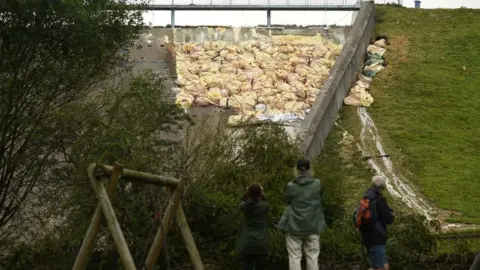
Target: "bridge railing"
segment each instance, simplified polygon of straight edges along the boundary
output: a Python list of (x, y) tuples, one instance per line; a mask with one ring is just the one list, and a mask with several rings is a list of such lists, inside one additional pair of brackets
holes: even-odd
[(203, 6), (207, 5), (218, 6), (262, 6), (356, 6), (360, 5), (361, 0), (152, 0), (147, 3), (150, 5), (175, 5), (179, 6), (184, 5), (186, 6), (191, 5), (199, 5)]

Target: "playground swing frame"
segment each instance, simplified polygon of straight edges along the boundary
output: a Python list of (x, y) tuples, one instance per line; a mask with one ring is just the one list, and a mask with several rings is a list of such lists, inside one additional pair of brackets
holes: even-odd
[[(112, 166), (91, 163), (87, 170), (88, 175), (98, 200), (98, 204), (72, 269), (75, 270), (81, 270), (85, 269), (95, 244), (95, 239), (100, 229), (103, 216), (108, 226), (121, 261), (125, 269), (129, 270), (133, 270), (137, 269), (134, 262), (116, 216), (109, 197), (113, 196), (119, 180), (151, 184), (164, 187), (169, 195), (169, 202), (166, 210), (144, 263), (140, 268), (144, 267), (149, 270), (152, 270), (160, 255), (161, 249), (166, 236), (173, 219), (175, 218), (180, 229), (193, 266), (197, 270), (204, 270), (203, 264), (186, 219), (184, 212), (180, 203), (184, 188), (184, 179), (178, 179), (171, 177), (162, 176), (126, 169), (116, 163)], [(101, 181), (110, 178), (106, 188)]]

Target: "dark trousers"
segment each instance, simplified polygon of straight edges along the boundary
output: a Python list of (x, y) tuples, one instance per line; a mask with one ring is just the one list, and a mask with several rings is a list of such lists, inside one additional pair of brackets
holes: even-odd
[(244, 266), (244, 270), (262, 270), (266, 269), (266, 262), (267, 256), (265, 255), (252, 255), (244, 254), (243, 256)]

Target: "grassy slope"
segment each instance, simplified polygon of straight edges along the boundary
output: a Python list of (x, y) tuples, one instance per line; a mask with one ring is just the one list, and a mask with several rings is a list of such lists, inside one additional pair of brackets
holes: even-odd
[(480, 223), (480, 208), (478, 202), (480, 195), (480, 96), (480, 10), (422, 10), (378, 7), (377, 12), (381, 21), (376, 28), (376, 33), (389, 36), (390, 42), (385, 56), (389, 66), (375, 77), (371, 90), (376, 101), (369, 110), (380, 131), (388, 150), (396, 163), (401, 165), (404, 174), (411, 180), (418, 185), (427, 198), (440, 208), (459, 212), (471, 222)]

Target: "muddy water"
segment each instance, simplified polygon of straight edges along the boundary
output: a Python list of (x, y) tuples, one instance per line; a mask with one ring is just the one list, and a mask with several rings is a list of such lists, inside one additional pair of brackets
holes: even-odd
[[(412, 187), (406, 180), (401, 178), (396, 172), (393, 164), (390, 158), (386, 157), (374, 158), (368, 160), (369, 165), (374, 169), (376, 173), (386, 177), (387, 188), (391, 195), (402, 200), (405, 204), (427, 218), (427, 220), (432, 220), (436, 214), (432, 206), (431, 206), (422, 198), (416, 195), (415, 191)], [(361, 148), (365, 156), (382, 156), (387, 154), (384, 150), (378, 131), (373, 120), (368, 113), (366, 108), (360, 106), (357, 111), (362, 123), (362, 127), (360, 135), (361, 144)]]

